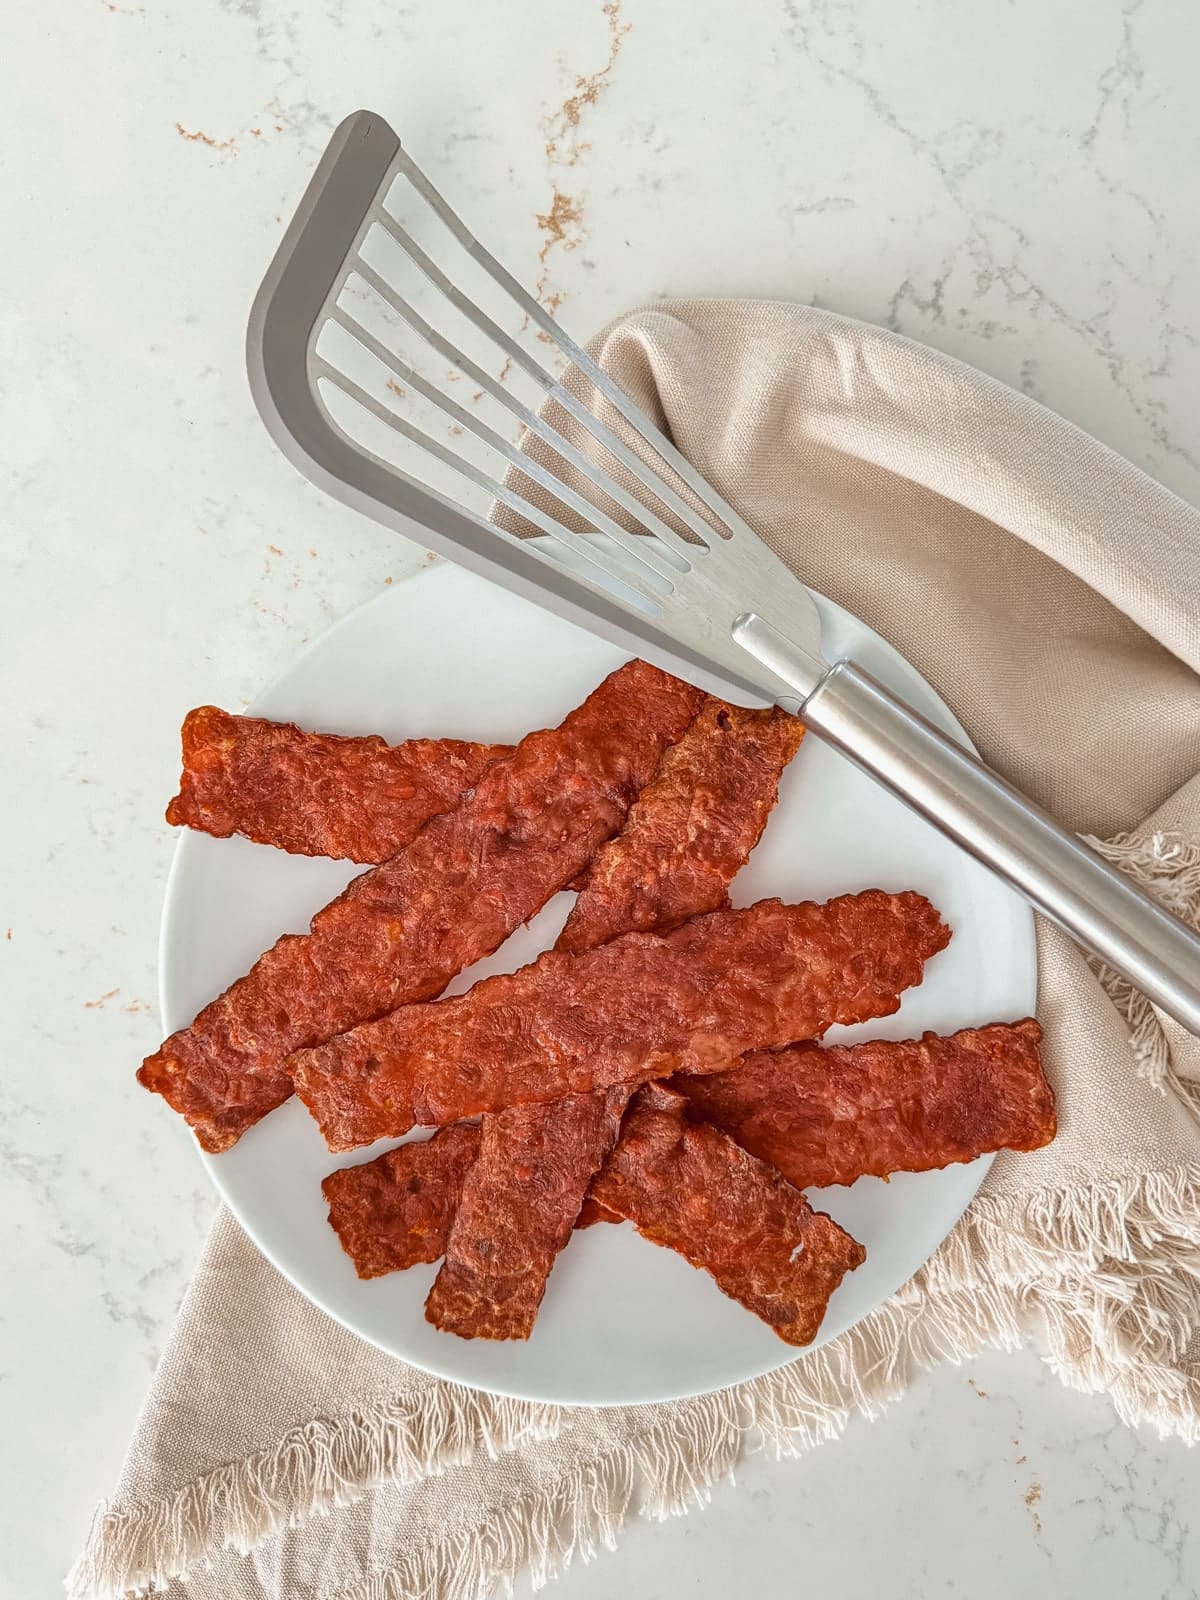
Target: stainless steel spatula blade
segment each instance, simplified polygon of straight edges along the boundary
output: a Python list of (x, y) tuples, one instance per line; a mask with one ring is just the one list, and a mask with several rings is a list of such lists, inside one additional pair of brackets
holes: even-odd
[[(851, 663), (824, 660), (818, 612), (809, 591), (621, 389), (479, 242), (410, 158), (383, 118), (359, 111), (337, 128), (255, 299), (246, 343), (251, 389), (267, 429), (300, 471), (344, 502), (446, 556), (720, 696), (750, 704), (780, 703), (1000, 875), (1189, 1029), (1200, 1034), (1200, 939), (1028, 800)], [(397, 189), (438, 225), (457, 257), (587, 380), (594, 393), (590, 406), (436, 260), (394, 197)], [(400, 260), (451, 322), (486, 345), (553, 407), (532, 408), (417, 303), (390, 264)], [(521, 445), (435, 381), (407, 348), (413, 340), (530, 435)], [(455, 475), (451, 493), (423, 480), (394, 458), (393, 444), (417, 451), (434, 470)], [(470, 508), (468, 491), (483, 491), (519, 519), (526, 537)]]
[[(397, 226), (385, 202), (394, 177), (416, 178), (426, 196), (434, 195), (382, 118), (360, 111), (336, 130), (254, 302), (248, 330), (248, 367), (254, 400), (275, 442), (303, 473), (338, 498), (451, 559), (721, 696), (762, 705), (797, 693), (735, 644), (722, 581), (732, 562), (761, 594), (781, 596), (772, 610), (798, 650), (811, 656), (810, 687), (822, 676), (819, 618), (811, 598), (781, 561), (723, 504), (724, 538), (676, 491), (667, 506), (689, 531), (685, 539), (660, 520), (648, 539), (611, 525), (602, 540), (583, 538), (544, 517), (537, 519), (541, 540), (515, 538), (372, 453), (334, 420), (323, 391), (329, 384), (378, 416), (382, 403), (316, 351), (321, 327), (339, 315), (338, 301), (349, 279), (365, 270), (368, 283), (382, 282), (359, 252), (372, 224), (390, 232)], [(714, 491), (581, 348), (562, 335), (563, 347), (642, 439), (661, 452), (695, 496), (715, 503)], [(503, 274), (519, 309), (543, 329), (556, 327), (537, 302)], [(533, 379), (578, 417), (587, 408), (539, 366)], [(653, 475), (623, 440), (604, 440), (641, 478)], [(526, 349), (497, 328), (497, 346), (511, 362), (530, 363)], [(476, 258), (503, 273), (445, 206)], [(499, 501), (512, 501), (498, 480), (490, 488)], [(404, 432), (403, 416), (378, 418)], [(440, 441), (426, 435), (427, 448), (445, 451)], [(410, 385), (417, 375), (408, 368), (401, 374)], [(574, 563), (562, 567), (564, 550)]]

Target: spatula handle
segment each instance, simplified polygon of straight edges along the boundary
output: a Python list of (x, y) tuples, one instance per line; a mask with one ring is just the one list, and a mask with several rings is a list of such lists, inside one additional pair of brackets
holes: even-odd
[(1200, 1036), (1200, 938), (1036, 805), (849, 661), (835, 666), (801, 705), (804, 723), (1025, 895), (1033, 905), (1121, 974), (1189, 1031)]

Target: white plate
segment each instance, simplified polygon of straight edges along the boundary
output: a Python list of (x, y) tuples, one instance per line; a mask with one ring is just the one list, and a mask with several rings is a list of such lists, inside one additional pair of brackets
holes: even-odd
[[(422, 1316), (433, 1265), (361, 1283), (327, 1223), (319, 1179), (352, 1158), (331, 1156), (302, 1106), (293, 1100), (250, 1130), (230, 1152), (203, 1160), (220, 1193), (260, 1249), (312, 1301), (372, 1343), (434, 1373), (498, 1393), (566, 1403), (643, 1403), (707, 1391), (761, 1374), (794, 1358), (794, 1352), (679, 1257), (639, 1239), (628, 1225), (598, 1226), (575, 1236), (555, 1267), (533, 1335), (527, 1343), (468, 1342), (437, 1331)], [(443, 735), (507, 742), (557, 721), (623, 659), (614, 648), (456, 568), (445, 566), (386, 591), (324, 635), (251, 709), (315, 729), (402, 738)], [(905, 995), (899, 1014), (858, 1029), (832, 1029), (828, 1038), (895, 1037), (1022, 1017), (1034, 1011), (1036, 987), (1032, 916), (1021, 899), (833, 752), (809, 737), (785, 777), (780, 801), (759, 847), (732, 887), (738, 905), (776, 894), (793, 902), (871, 887), (928, 894), (953, 929), (951, 947), (931, 960), (923, 985)], [(167, 1034), (183, 1026), (284, 931), (296, 931), (361, 868), (291, 856), (240, 840), (182, 835), (167, 890), (161, 945), (161, 1006)], [(958, 1219), (987, 1171), (984, 1161), (816, 1193), (813, 1198), (867, 1247), (867, 1262), (845, 1280), (832, 1301), (819, 1339), (832, 1339), (879, 1305), (922, 1264)], [(963, 736), (955, 720), (919, 675), (873, 632), (829, 602), (820, 603), (828, 648), (854, 657), (941, 726)], [(552, 943), (572, 900), (562, 893), (493, 957), (459, 978), (454, 993), (486, 973), (512, 970)]]

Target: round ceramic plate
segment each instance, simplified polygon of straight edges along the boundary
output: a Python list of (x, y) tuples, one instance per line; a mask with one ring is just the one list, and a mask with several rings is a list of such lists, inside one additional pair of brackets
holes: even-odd
[[(565, 1403), (610, 1404), (658, 1401), (730, 1385), (792, 1360), (797, 1353), (679, 1257), (640, 1239), (628, 1224), (595, 1227), (575, 1235), (555, 1266), (532, 1338), (526, 1343), (467, 1342), (435, 1330), (422, 1316), (433, 1265), (362, 1283), (328, 1225), (319, 1183), (330, 1170), (390, 1148), (385, 1142), (352, 1156), (331, 1156), (303, 1107), (293, 1100), (263, 1120), (226, 1153), (202, 1159), (223, 1198), (264, 1254), (311, 1300), (364, 1338), (433, 1373), (498, 1393)], [(624, 658), (613, 647), (459, 569), (443, 566), (386, 591), (327, 633), (250, 709), (314, 729), (389, 737), (440, 736), (514, 742), (529, 730), (555, 724)], [(1030, 1015), (1036, 995), (1033, 917), (1020, 898), (841, 758), (810, 736), (789, 769), (763, 840), (732, 887), (735, 905), (775, 895), (794, 902), (872, 887), (925, 892), (954, 930), (950, 947), (930, 961), (923, 984), (906, 995), (898, 1014), (858, 1029), (831, 1029), (827, 1040), (908, 1036)], [(299, 930), (361, 868), (288, 855), (243, 841), (185, 833), (180, 839), (167, 892), (161, 944), (161, 1003), (165, 1033), (182, 1027), (283, 932)], [(877, 1307), (926, 1260), (965, 1209), (986, 1172), (987, 1161), (813, 1193), (811, 1197), (867, 1247), (867, 1262), (844, 1280), (828, 1308), (819, 1341), (832, 1339)], [(878, 636), (830, 602), (820, 603), (828, 653), (850, 654), (918, 709), (962, 738), (962, 730), (926, 683)], [(490, 958), (461, 976), (450, 992), (459, 992), (480, 976), (515, 969), (552, 944), (573, 898), (564, 892)]]

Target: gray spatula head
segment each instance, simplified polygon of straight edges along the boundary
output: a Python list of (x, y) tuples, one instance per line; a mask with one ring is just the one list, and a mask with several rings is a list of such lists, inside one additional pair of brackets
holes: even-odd
[[(628, 397), (474, 238), (403, 150), (392, 128), (371, 112), (348, 117), (335, 133), (255, 299), (248, 332), (248, 364), (253, 395), (273, 438), (302, 472), (346, 504), (713, 692), (749, 704), (798, 703), (798, 691), (746, 651), (734, 629), (751, 612), (813, 658), (807, 690), (821, 677), (819, 620), (808, 591)], [(468, 258), (592, 386), (590, 407), (455, 283), (400, 218), (396, 189), (421, 200), (441, 226), (449, 255)], [(592, 446), (589, 452), (544, 420), (428, 319), (368, 246), (381, 233), (397, 259), (436, 290), (448, 314), (476, 329), (502, 357), (560, 406)], [(554, 454), (556, 471), (527, 454), (417, 369), (396, 333), (410, 333), (486, 393)], [(512, 510), (541, 538), (522, 538), (473, 511), (464, 497), (439, 491), (381, 453), (361, 423), (402, 438)], [(412, 419), (406, 402), (414, 392), (495, 453), (492, 473)], [(536, 503), (494, 474), (514, 464), (542, 491)], [(322, 335), (330, 328), (345, 336), (335, 353)], [(365, 362), (386, 379), (382, 387), (363, 372)], [(596, 414), (601, 403), (613, 417), (613, 427)]]

